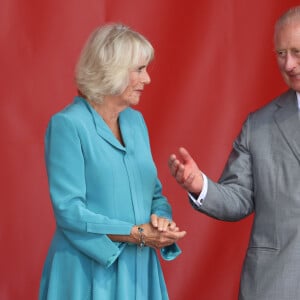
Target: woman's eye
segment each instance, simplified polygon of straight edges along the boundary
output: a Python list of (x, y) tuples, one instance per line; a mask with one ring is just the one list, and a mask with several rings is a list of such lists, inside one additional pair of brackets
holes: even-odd
[(146, 68), (146, 65), (140, 65), (142, 66), (137, 67), (136, 71), (139, 73), (143, 72)]

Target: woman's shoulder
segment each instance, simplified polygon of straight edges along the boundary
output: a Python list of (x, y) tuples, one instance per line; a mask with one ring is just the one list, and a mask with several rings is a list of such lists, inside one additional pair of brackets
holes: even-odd
[(85, 100), (80, 97), (75, 97), (73, 102), (64, 107), (63, 109), (59, 111), (52, 115), (51, 119), (64, 119), (72, 121), (76, 122), (74, 121), (78, 120), (79, 121), (86, 118), (90, 115), (87, 104), (86, 105)]

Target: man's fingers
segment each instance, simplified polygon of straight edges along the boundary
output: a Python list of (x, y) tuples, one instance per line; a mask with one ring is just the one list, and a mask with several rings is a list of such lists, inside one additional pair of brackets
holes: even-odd
[(175, 177), (177, 173), (178, 167), (180, 164), (179, 160), (177, 159), (175, 155), (171, 155), (169, 159), (168, 163), (172, 176), (174, 176)]
[(191, 159), (191, 155), (189, 153), (184, 147), (180, 147), (179, 149), (179, 153), (183, 161), (185, 162)]

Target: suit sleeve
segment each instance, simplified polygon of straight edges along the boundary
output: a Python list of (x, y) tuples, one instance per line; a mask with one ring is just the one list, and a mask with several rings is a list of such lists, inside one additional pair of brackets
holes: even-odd
[(122, 251), (126, 244), (113, 242), (108, 238), (107, 233), (129, 235), (133, 224), (111, 219), (103, 215), (94, 212), (88, 209), (86, 197), (85, 166), (84, 158), (78, 133), (72, 121), (68, 119), (65, 115), (58, 114), (53, 116), (48, 126), (45, 138), (45, 155), (49, 186), (51, 199), (57, 226), (74, 247), (108, 268), (116, 259)]
[(237, 221), (249, 215), (254, 211), (253, 190), (252, 158), (250, 151), (251, 116), (250, 114), (246, 122), (245, 122), (239, 135), (234, 142), (232, 150), (221, 177), (218, 183), (216, 183), (210, 179), (208, 179), (208, 188), (207, 195), (201, 206), (196, 206), (190, 198), (191, 203), (194, 208), (214, 218), (227, 221)]

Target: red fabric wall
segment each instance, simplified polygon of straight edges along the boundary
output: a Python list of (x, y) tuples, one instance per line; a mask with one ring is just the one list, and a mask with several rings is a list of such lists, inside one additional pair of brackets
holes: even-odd
[(0, 31), (1, 100), (0, 119), (1, 140), (0, 155), (1, 159), (0, 262), (0, 300), (36, 299), (42, 267), (55, 225), (49, 198), (43, 156), (43, 141), (45, 129), (50, 116), (71, 101), (76, 92), (73, 80), (73, 69), (81, 48), (91, 30), (107, 21), (121, 21), (141, 32), (151, 40), (156, 50), (156, 58), (150, 68), (152, 84), (146, 88), (138, 109), (142, 111), (149, 127), (153, 152), (165, 193), (173, 206), (175, 222), (189, 233), (180, 243), (183, 253), (176, 261), (162, 263), (171, 299), (233, 300), (237, 297), (240, 272), (248, 240), (252, 217), (236, 223), (227, 223), (214, 220), (198, 213), (189, 206), (186, 194), (170, 176), (167, 164), (168, 155), (182, 145), (188, 148), (206, 174), (214, 179), (218, 179), (235, 138), (248, 112), (259, 107), (286, 89), (277, 70), (272, 41), (274, 20), (288, 7), (298, 4), (298, 1), (280, 0), (250, 1), (232, 0), (188, 1), (158, 0), (109, 0), (42, 0), (1, 0), (0, 18), (1, 22)]

